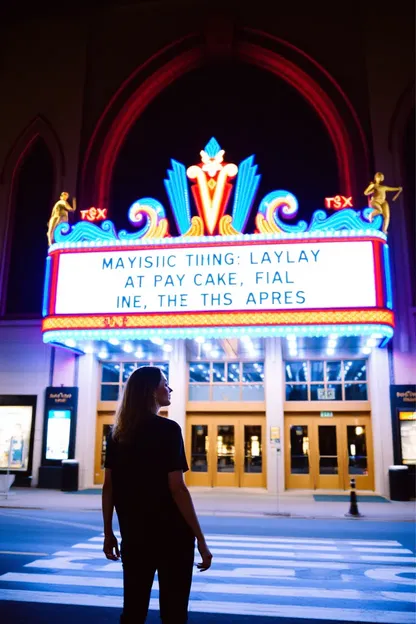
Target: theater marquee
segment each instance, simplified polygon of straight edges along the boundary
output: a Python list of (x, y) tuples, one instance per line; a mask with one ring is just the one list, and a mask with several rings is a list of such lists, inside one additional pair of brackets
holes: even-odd
[[(79, 339), (104, 338), (111, 335), (140, 338), (157, 334), (173, 337), (190, 337), (201, 331), (213, 336), (244, 330), (264, 335), (282, 335), (301, 327), (303, 335), (320, 335), (331, 332), (357, 335), (376, 331), (389, 338), (392, 333), (393, 320), (387, 238), (379, 230), (382, 221), (367, 222), (367, 209), (357, 211), (348, 208), (329, 215), (322, 210), (315, 213), (309, 226), (304, 222), (289, 225), (280, 216), (293, 217), (298, 208), (296, 198), (288, 191), (274, 191), (261, 200), (256, 217), (256, 234), (245, 234), (244, 230), (258, 182), (252, 156), (238, 165), (223, 164), (217, 145), (210, 143), (205, 148), (202, 166), (188, 168), (187, 177), (197, 182), (192, 189), (199, 216), (192, 216), (184, 167), (174, 161), (165, 182), (179, 236), (169, 238), (166, 211), (156, 199), (148, 198), (135, 202), (128, 212), (131, 222), (142, 227), (137, 233), (117, 232), (109, 220), (100, 225), (82, 221), (70, 229), (67, 225), (58, 227), (54, 245), (50, 247), (46, 273), (43, 328), (45, 341), (52, 342), (73, 336)], [(225, 212), (231, 192), (231, 179), (237, 176), (233, 210)]]

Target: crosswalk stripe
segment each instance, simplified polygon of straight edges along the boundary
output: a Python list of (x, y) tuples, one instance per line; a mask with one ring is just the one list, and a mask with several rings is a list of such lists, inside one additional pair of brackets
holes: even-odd
[[(258, 550), (252, 550), (248, 551), (243, 549), (227, 548), (210, 548), (213, 555), (217, 554), (226, 555), (224, 554), (235, 555), (248, 555), (272, 557), (297, 557), (302, 556), (302, 553), (297, 553), (290, 551), (278, 551), (274, 552)], [(322, 559), (341, 560), (344, 558), (342, 554), (336, 553), (315, 553), (317, 552), (309, 553), (308, 551), (307, 557), (313, 559)]]
[(190, 610), (196, 612), (245, 615), (268, 616), (275, 618), (279, 617), (300, 618), (308, 620), (324, 620), (357, 622), (361, 624), (369, 622), (376, 622), (380, 624), (402, 624), (414, 624), (414, 614), (396, 611), (351, 609), (347, 608), (317, 607), (273, 604), (262, 605), (258, 605), (254, 603), (222, 603), (207, 601), (200, 601), (196, 602), (190, 601)]
[(324, 545), (334, 545), (336, 540), (326, 539), (300, 538), (291, 538), (260, 536), (244, 536), (220, 534), (209, 534), (205, 536), (207, 540), (218, 540), (230, 542), (239, 541), (254, 543), (258, 542), (271, 543), (294, 544)]
[(408, 554), (413, 555), (412, 551), (408, 549), (400, 548), (392, 549), (394, 548), (380, 548), (358, 547), (353, 547), (352, 550), (354, 552), (369, 553), (392, 554), (398, 554), (396, 555), (404, 554)]
[(0, 555), (13, 555), (19, 556), (17, 555), (28, 556), (47, 556), (51, 553), (34, 552), (14, 551), (0, 551)]
[[(309, 543), (291, 543), (287, 540), (282, 543), (280, 543), (256, 539), (249, 542), (244, 539), (232, 540), (232, 546), (238, 546), (246, 548), (260, 548), (272, 550), (273, 549), (286, 549), (290, 548), (292, 550), (316, 550), (316, 545)], [(85, 544), (78, 544), (73, 547), (83, 548), (87, 548), (91, 541), (95, 543), (89, 547), (93, 549), (102, 549), (102, 538), (92, 538)], [(223, 546), (226, 540), (217, 539), (212, 536), (209, 540), (209, 546)], [(324, 551), (336, 551), (338, 546), (328, 546), (319, 544), (319, 550)], [(100, 545), (96, 545), (96, 542), (100, 542)]]
[[(330, 589), (303, 587), (288, 587), (264, 585), (256, 585), (224, 583), (193, 581), (191, 594), (197, 592), (238, 595), (291, 597), (323, 599), (359, 600), (363, 602), (370, 601), (398, 601), (416, 603), (416, 597), (413, 592), (362, 591), (353, 589)], [(89, 587), (101, 587), (122, 589), (123, 583), (121, 578), (91, 577), (81, 577), (65, 575), (51, 577), (47, 574), (8, 573), (0, 577), (1, 581)], [(159, 585), (155, 580), (152, 589), (158, 591)], [(211, 572), (206, 572), (206, 578), (211, 577)]]
[[(191, 612), (240, 615), (301, 618), (308, 620), (320, 619), (336, 621), (347, 621), (363, 624), (369, 622), (377, 622), (381, 624), (389, 624), (393, 621), (397, 624), (414, 624), (414, 614), (395, 610), (368, 610), (360, 609), (324, 607), (274, 604), (265, 604), (203, 600), (190, 600), (189, 607)], [(41, 603), (120, 608), (122, 607), (122, 598), (118, 596), (83, 594), (60, 592), (44, 592), (12, 589), (12, 590), (0, 590), (0, 600)], [(150, 599), (150, 609), (154, 610), (159, 608), (158, 599)]]
[(401, 556), (403, 557), (385, 556), (381, 556), (363, 555), (359, 557), (359, 559), (368, 562), (374, 562), (395, 563), (408, 564), (412, 564), (416, 563), (416, 557), (409, 557)]
[[(231, 545), (234, 547), (241, 547), (249, 549), (260, 548), (270, 551), (290, 548), (293, 551), (297, 550), (304, 551), (316, 551), (316, 545), (304, 544), (283, 544), (254, 543), (249, 543), (242, 541), (241, 542), (233, 541)], [(319, 551), (337, 551), (337, 546), (325, 546), (319, 545)], [(210, 538), (209, 542), (209, 546), (218, 546), (222, 547), (225, 543), (222, 541), (218, 541)]]
[(345, 540), (346, 543), (350, 545), (359, 546), (395, 546), (399, 547), (401, 546), (400, 542), (393, 540), (374, 540), (370, 541), (356, 540)]
[(244, 541), (255, 542), (259, 541), (266, 542), (291, 543), (320, 544), (324, 545), (327, 544), (340, 544), (360, 546), (401, 546), (400, 542), (393, 540), (377, 540), (365, 541), (361, 540), (339, 539), (323, 538), (325, 539), (303, 538), (287, 538), (277, 537), (255, 536), (245, 536), (222, 534), (207, 534), (205, 539), (218, 539), (228, 541)]

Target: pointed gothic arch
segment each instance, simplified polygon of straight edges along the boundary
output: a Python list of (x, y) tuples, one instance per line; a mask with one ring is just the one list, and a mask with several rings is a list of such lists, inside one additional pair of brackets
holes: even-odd
[(2, 206), (0, 224), (0, 237), (3, 241), (2, 248), (0, 252), (0, 314), (4, 316), (6, 309), (6, 299), (13, 230), (14, 215), (16, 199), (17, 184), (21, 168), (25, 160), (38, 140), (42, 140), (49, 152), (52, 160), (54, 173), (53, 190), (54, 195), (59, 195), (65, 174), (65, 162), (62, 147), (57, 135), (50, 123), (39, 114), (28, 124), (14, 142), (6, 157), (0, 172), (0, 206)]

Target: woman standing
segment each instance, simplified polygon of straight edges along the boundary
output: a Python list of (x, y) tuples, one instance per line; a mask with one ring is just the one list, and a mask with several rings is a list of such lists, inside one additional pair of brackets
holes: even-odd
[(134, 371), (127, 382), (115, 425), (107, 441), (107, 445), (102, 503), (104, 524), (104, 553), (108, 559), (117, 560), (120, 556), (117, 540), (112, 529), (113, 508), (117, 513), (121, 535), (121, 556), (123, 567), (124, 607), (120, 620), (121, 624), (143, 624), (146, 619), (155, 571), (158, 570), (160, 614), (163, 624), (186, 624), (192, 578), (195, 538), (202, 561), (197, 566), (201, 572), (210, 568), (212, 558), (199, 524), (189, 492), (183, 480), (183, 473), (188, 470), (181, 431), (178, 423), (157, 415), (160, 408), (170, 405), (171, 389), (162, 371), (156, 367), (144, 366)]

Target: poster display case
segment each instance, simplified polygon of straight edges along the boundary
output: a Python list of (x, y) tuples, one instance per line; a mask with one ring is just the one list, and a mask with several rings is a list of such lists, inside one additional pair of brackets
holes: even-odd
[(22, 395), (0, 395), (0, 474), (10, 473), (15, 475), (15, 484), (25, 486), (30, 485), (32, 462), (34, 427), (36, 407), (36, 396)]

